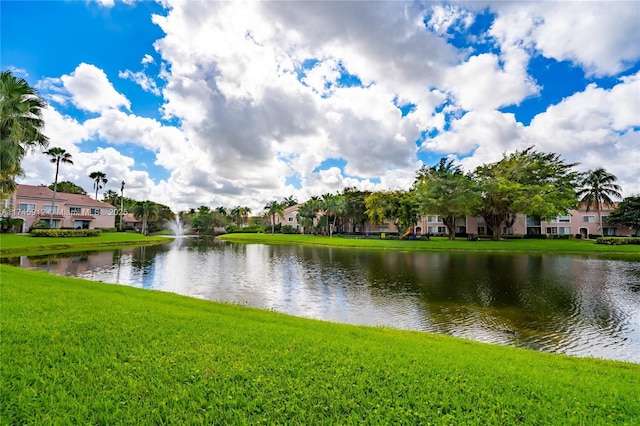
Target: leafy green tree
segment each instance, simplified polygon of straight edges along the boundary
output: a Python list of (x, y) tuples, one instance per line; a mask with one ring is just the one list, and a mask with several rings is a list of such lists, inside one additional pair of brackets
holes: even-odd
[[(81, 187), (70, 181), (62, 181), (57, 184), (57, 191), (61, 193), (77, 194), (82, 195), (87, 195), (87, 192)], [(48, 186), (49, 189), (54, 190), (54, 182)]]
[(133, 209), (133, 214), (135, 218), (142, 221), (142, 226), (141, 230), (142, 234), (147, 235), (148, 233), (148, 222), (150, 221), (157, 220), (159, 212), (158, 205), (152, 201), (146, 200), (148, 201), (141, 201), (136, 203)]
[(608, 172), (603, 168), (597, 168), (584, 174), (580, 183), (581, 189), (576, 193), (581, 203), (586, 205), (587, 213), (594, 205), (596, 209), (598, 221), (598, 229), (601, 235), (602, 224), (601, 221), (601, 206), (613, 206), (614, 202), (611, 197), (621, 198), (621, 187), (613, 182), (618, 181), (616, 176)]
[(299, 203), (298, 202), (296, 198), (292, 195), (289, 196), (284, 198), (283, 203), (285, 207), (290, 207), (295, 205)]
[(52, 229), (53, 225), (54, 205), (57, 191), (57, 182), (59, 173), (60, 163), (73, 164), (72, 155), (68, 153), (65, 149), (58, 147), (54, 147), (45, 152), (45, 154), (51, 157), (50, 162), (56, 164), (56, 169), (54, 183), (54, 192), (51, 205), (50, 218), (49, 223), (49, 227)]
[(325, 214), (327, 218), (327, 225), (329, 229), (329, 235), (331, 239), (333, 232), (335, 228), (336, 221), (338, 217), (346, 213), (346, 200), (344, 196), (340, 195), (329, 194), (325, 194), (322, 198), (321, 203), (321, 207)]
[(480, 195), (470, 176), (465, 176), (459, 166), (454, 166), (452, 159), (442, 158), (438, 165), (428, 167), (424, 166), (419, 171), (414, 186), (420, 213), (424, 215), (433, 214), (439, 215), (448, 230), (448, 238), (451, 240), (455, 239), (455, 222), (457, 218), (471, 214), (480, 201)]
[(104, 187), (108, 181), (106, 177), (106, 174), (100, 171), (95, 171), (90, 174), (89, 177), (94, 180), (93, 188), (95, 189), (95, 200), (97, 200), (98, 192), (98, 191)]
[(344, 216), (347, 221), (351, 224), (351, 232), (355, 232), (358, 224), (363, 231), (365, 223), (368, 218), (366, 211), (365, 198), (372, 193), (369, 191), (361, 191), (354, 187), (350, 188), (345, 188), (342, 193), (345, 198), (346, 210)]
[(638, 231), (640, 228), (640, 195), (636, 195), (634, 196), (626, 197), (619, 203), (615, 210), (608, 215), (607, 223), (611, 224), (615, 224), (629, 227), (634, 230), (634, 235), (638, 237)]
[(247, 223), (250, 212), (251, 214), (251, 210), (249, 207), (237, 206), (232, 208), (229, 214), (230, 218), (235, 225), (240, 227)]
[(103, 195), (103, 202), (108, 203), (114, 206), (118, 206), (119, 208), (120, 202), (120, 195), (116, 192), (112, 190), (107, 190)]
[(365, 204), (367, 208), (367, 214), (372, 223), (380, 224), (390, 220), (398, 229), (400, 234), (403, 234), (406, 230), (417, 222), (419, 218), (419, 213), (418, 204), (412, 191), (396, 190), (398, 191), (391, 191), (375, 192), (369, 195), (365, 199)]
[(518, 213), (522, 213), (548, 220), (577, 207), (577, 197), (574, 189), (578, 181), (579, 173), (571, 170), (577, 164), (567, 164), (556, 153), (540, 153), (530, 147), (524, 150), (515, 152), (509, 155), (503, 155), (503, 159), (495, 163), (479, 166), (474, 173), (474, 178), (481, 195), (479, 204), (475, 213), (481, 215), (492, 230), (494, 240), (500, 240), (503, 226)]
[(266, 210), (266, 214), (270, 217), (271, 221), (271, 233), (274, 234), (275, 224), (275, 219), (276, 215), (277, 215), (284, 220), (284, 210), (286, 206), (285, 204), (274, 200), (265, 205), (264, 210)]
[(40, 98), (36, 90), (30, 87), (26, 80), (14, 76), (11, 71), (5, 70), (0, 73), (0, 199), (13, 192), (16, 187), (15, 178), (22, 175), (23, 171), (20, 164), (28, 149), (32, 149), (36, 147), (46, 148), (48, 144), (48, 139), (42, 132), (44, 125), (42, 111), (46, 106), (45, 102)]
[(317, 216), (319, 208), (319, 198), (315, 196), (300, 206), (298, 210), (298, 223), (306, 230), (310, 229), (314, 233), (316, 232), (315, 227), (315, 220)]

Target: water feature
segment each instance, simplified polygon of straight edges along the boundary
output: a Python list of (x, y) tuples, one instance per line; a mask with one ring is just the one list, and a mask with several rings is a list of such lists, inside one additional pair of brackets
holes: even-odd
[(13, 258), (6, 261), (20, 266), (108, 282), (173, 292), (200, 298), (248, 305), (301, 316), (338, 322), (429, 331), (486, 342), (523, 347), (550, 352), (640, 362), (640, 261), (560, 255), (526, 255), (402, 252), (292, 246), (245, 245), (194, 239), (177, 239), (170, 244), (91, 253)]
[(176, 213), (174, 220), (170, 221), (169, 226), (169, 227), (176, 237), (184, 236), (184, 227), (181, 219), (179, 215), (177, 214)]

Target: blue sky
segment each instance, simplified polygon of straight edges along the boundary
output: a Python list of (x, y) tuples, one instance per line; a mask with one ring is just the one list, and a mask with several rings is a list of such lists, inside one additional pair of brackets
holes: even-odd
[[(74, 164), (63, 169), (61, 179), (72, 180), (91, 192), (90, 171), (103, 170), (110, 180), (107, 189), (119, 190), (119, 182), (125, 179), (128, 196), (165, 203), (178, 210), (201, 205), (249, 206), (257, 213), (266, 202), (294, 194), (299, 200), (352, 186), (372, 190), (408, 188), (421, 164), (433, 165), (443, 156), (452, 156), (465, 170), (500, 159), (503, 153), (533, 145), (540, 151), (557, 152), (583, 170), (602, 166), (617, 175), (625, 196), (640, 192), (640, 2), (468, 2), (249, 2), (127, 2), (5, 1), (1, 2), (1, 66), (26, 79), (48, 102), (45, 131), (54, 146), (62, 146), (73, 154)], [(51, 183), (54, 171), (41, 153), (26, 157), (24, 184)]]

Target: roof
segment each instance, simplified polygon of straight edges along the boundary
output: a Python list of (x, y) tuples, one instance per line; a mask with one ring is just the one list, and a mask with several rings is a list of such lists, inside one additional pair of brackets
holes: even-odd
[[(87, 195), (73, 194), (58, 192), (56, 195), (56, 200), (65, 201), (67, 205), (74, 206), (96, 207), (103, 208), (115, 208), (110, 204), (98, 201), (91, 198)], [(19, 198), (52, 200), (54, 192), (46, 186), (38, 186), (18, 184), (16, 195)]]
[(126, 223), (135, 223), (139, 222), (139, 220), (135, 218), (133, 214), (129, 213), (128, 213), (123, 216), (123, 221)]

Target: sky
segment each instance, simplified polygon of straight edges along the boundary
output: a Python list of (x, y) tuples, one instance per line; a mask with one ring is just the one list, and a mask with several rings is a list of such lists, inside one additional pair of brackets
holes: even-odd
[[(436, 165), (441, 157), (450, 157), (466, 171), (501, 159), (504, 154), (532, 146), (540, 152), (555, 152), (582, 172), (601, 167), (616, 175), (624, 197), (640, 193), (640, 1), (531, 2), (307, 1), (232, 2), (183, 0), (137, 1), (1, 1), (0, 6), (0, 66), (27, 81), (47, 103), (44, 132), (53, 145), (72, 153), (74, 165), (62, 165), (59, 180), (71, 180), (93, 194), (90, 172), (104, 171), (109, 181), (104, 190), (120, 191), (120, 182), (125, 180), (125, 196), (159, 202), (177, 211), (200, 206), (246, 206), (259, 214), (266, 203), (293, 195), (299, 201), (351, 187), (367, 190), (409, 189), (421, 165)], [(22, 184), (52, 184), (56, 168), (38, 150), (24, 157)]]

